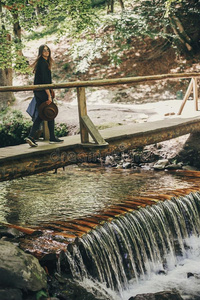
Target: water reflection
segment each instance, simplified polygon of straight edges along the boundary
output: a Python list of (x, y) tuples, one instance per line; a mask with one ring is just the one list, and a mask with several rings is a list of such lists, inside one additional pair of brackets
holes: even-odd
[(0, 183), (0, 222), (7, 222), (22, 225), (38, 225), (45, 222), (51, 223), (54, 220), (61, 220), (65, 221), (76, 218), (88, 216), (108, 207), (109, 206), (124, 201), (128, 195), (136, 196), (144, 192), (153, 191), (162, 192), (165, 190), (190, 187), (191, 183), (186, 179), (169, 172), (157, 172), (141, 170), (126, 170), (106, 168), (106, 169), (97, 167), (93, 168), (73, 166), (68, 166), (64, 170), (60, 169), (56, 175), (52, 172), (32, 176), (7, 182)]

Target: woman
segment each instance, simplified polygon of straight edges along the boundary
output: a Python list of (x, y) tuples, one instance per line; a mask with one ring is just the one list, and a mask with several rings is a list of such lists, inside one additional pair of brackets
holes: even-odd
[[(42, 45), (39, 47), (39, 51), (38, 56), (36, 60), (33, 65), (34, 69), (35, 76), (34, 79), (34, 85), (43, 84), (50, 84), (52, 83), (51, 72), (52, 61), (50, 48), (46, 45)], [(52, 102), (54, 93), (52, 92), (48, 89), (44, 90), (38, 91), (33, 91), (36, 99), (37, 110), (44, 101), (45, 102), (49, 105)], [(34, 122), (29, 135), (26, 139), (26, 142), (32, 147), (36, 147), (39, 145), (34, 141), (34, 136), (36, 132), (39, 128), (42, 121), (44, 121), (40, 118), (39, 114)], [(50, 143), (59, 143), (64, 141), (62, 140), (61, 140), (56, 137), (55, 138), (54, 129), (55, 124), (54, 120), (50, 120), (52, 121), (48, 121), (48, 125), (50, 136)]]

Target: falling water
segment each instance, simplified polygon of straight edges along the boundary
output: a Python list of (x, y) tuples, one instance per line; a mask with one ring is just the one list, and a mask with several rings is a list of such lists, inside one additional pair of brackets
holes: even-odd
[(120, 300), (124, 292), (130, 289), (130, 286), (138, 285), (141, 280), (150, 280), (154, 274), (161, 272), (165, 273), (167, 269), (177, 267), (179, 263), (179, 257), (187, 257), (187, 251), (189, 247), (186, 242), (191, 236), (198, 237), (200, 230), (200, 220), (199, 216), (200, 208), (200, 193), (196, 192), (187, 196), (159, 202), (155, 205), (140, 209), (123, 215), (92, 230), (87, 234), (78, 239), (75, 244), (70, 246), (66, 254), (73, 277), (81, 283), (89, 280), (105, 286), (110, 292), (110, 299), (112, 299), (112, 291), (116, 290)]

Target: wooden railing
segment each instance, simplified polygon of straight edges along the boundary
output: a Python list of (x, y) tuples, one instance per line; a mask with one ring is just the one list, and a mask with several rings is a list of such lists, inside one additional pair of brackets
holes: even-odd
[(0, 86), (0, 92), (6, 92), (10, 91), (12, 92), (41, 90), (48, 89), (77, 88), (77, 96), (78, 102), (79, 118), (81, 139), (81, 143), (87, 145), (89, 142), (89, 133), (95, 142), (95, 145), (102, 146), (107, 145), (106, 141), (104, 140), (87, 114), (87, 108), (85, 90), (86, 87), (92, 87), (107, 86), (127, 84), (136, 84), (141, 83), (161, 80), (178, 79), (182, 79), (191, 78), (190, 82), (179, 111), (177, 115), (181, 114), (185, 104), (193, 90), (193, 96), (195, 103), (195, 109), (198, 110), (198, 91), (197, 80), (199, 76), (200, 78), (200, 73), (178, 73), (174, 74), (167, 74), (148, 76), (131, 77), (110, 79), (99, 80), (83, 81), (78, 81), (62, 83), (54, 84), (35, 85), (17, 86)]

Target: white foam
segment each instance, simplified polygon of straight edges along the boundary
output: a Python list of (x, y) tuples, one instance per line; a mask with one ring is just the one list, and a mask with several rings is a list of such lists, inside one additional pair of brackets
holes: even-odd
[[(177, 265), (174, 265), (173, 261), (168, 256), (167, 261), (167, 269), (165, 270), (167, 274), (158, 274), (152, 273), (150, 279), (145, 280), (141, 280), (138, 284), (134, 283), (130, 285), (130, 291), (124, 291), (121, 297), (124, 300), (128, 300), (132, 296), (136, 296), (137, 294), (148, 293), (154, 293), (162, 291), (167, 291), (175, 289), (180, 293), (183, 299), (193, 299), (190, 297), (199, 296), (200, 298), (200, 238), (193, 236), (188, 239), (184, 241), (189, 248), (186, 252), (185, 257), (177, 257)], [(187, 275), (189, 272), (195, 274), (187, 279)]]

